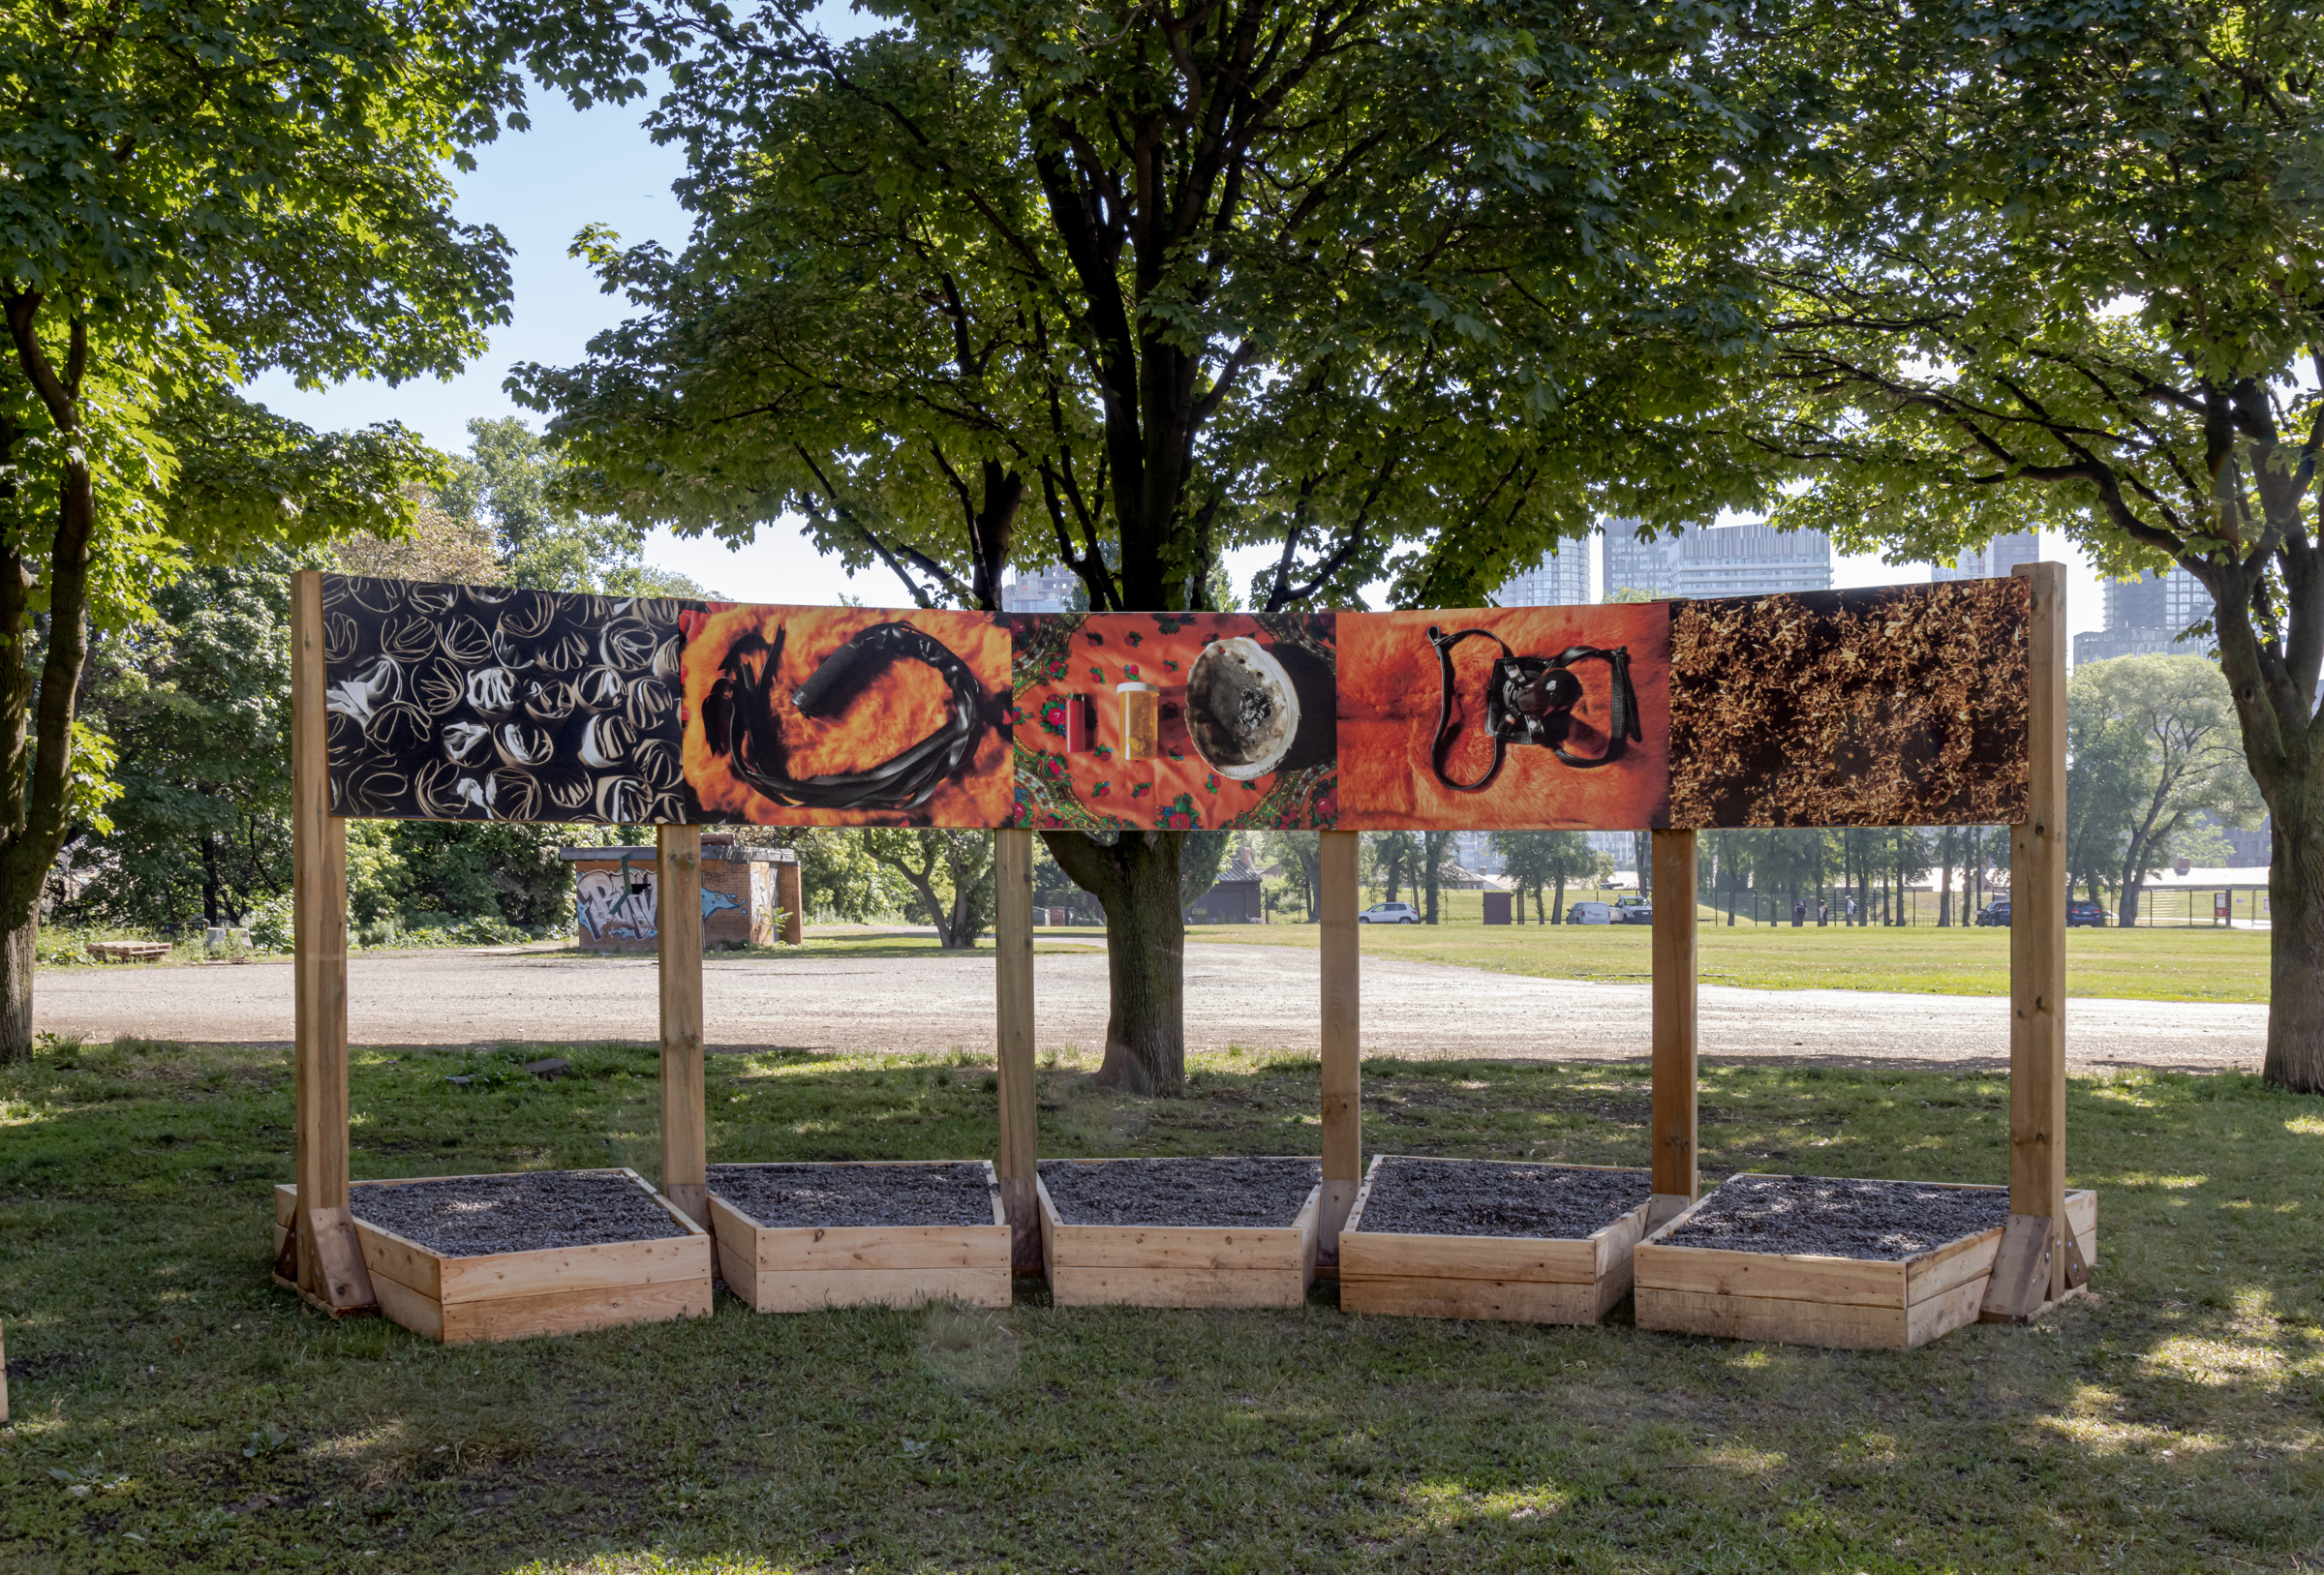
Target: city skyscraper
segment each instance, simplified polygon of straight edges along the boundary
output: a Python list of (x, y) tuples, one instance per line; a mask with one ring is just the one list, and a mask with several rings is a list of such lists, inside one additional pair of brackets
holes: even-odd
[(1059, 565), (1019, 575), (1016, 579), (1004, 581), (1001, 591), (1002, 609), (1006, 612), (1040, 613), (1062, 613), (1070, 610), (1070, 600), (1083, 588), (1079, 575), (1072, 569)]
[(1545, 554), (1534, 567), (1510, 577), (1494, 593), (1494, 602), (1502, 607), (1583, 605), (1591, 601), (1587, 544), (1579, 541), (1562, 542), (1560, 550)]
[(1602, 548), (1604, 595), (1609, 599), (1626, 591), (1652, 598), (1738, 596), (1830, 589), (1833, 571), (1829, 539), (1818, 531), (1784, 532), (1759, 523), (1716, 527), (1692, 527), (1677, 534), (1643, 540), (1635, 520), (1611, 519), (1605, 524)]
[(2202, 654), (2202, 643), (2180, 639), (2184, 629), (2212, 616), (2212, 599), (2198, 580), (2184, 568), (2176, 565), (2160, 575), (2146, 570), (2134, 581), (2107, 582), (2102, 587), (2104, 627), (2073, 636), (2075, 665), (2135, 654)]
[(2038, 531), (2020, 531), (1998, 536), (1981, 549), (1964, 556), (1951, 564), (1931, 564), (1931, 579), (1938, 582), (1972, 579), (2007, 577), (2017, 564), (2038, 561), (2040, 557), (2040, 539)]

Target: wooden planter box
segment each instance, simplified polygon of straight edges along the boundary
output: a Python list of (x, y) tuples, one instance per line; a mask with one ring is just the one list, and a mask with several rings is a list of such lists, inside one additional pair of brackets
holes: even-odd
[(1045, 1186), (1036, 1178), (1044, 1265), (1055, 1306), (1126, 1305), (1160, 1307), (1295, 1307), (1303, 1305), (1314, 1277), (1321, 1206), (1321, 1185), (1312, 1189), (1290, 1226), (1277, 1227), (1071, 1225), (1061, 1220)]
[[(1911, 1348), (1977, 1320), (2003, 1230), (1999, 1226), (1899, 1261), (1675, 1246), (1665, 1239), (1703, 1204), (1700, 1199), (1639, 1243), (1636, 1250), (1636, 1316), (1640, 1328), (1741, 1339), (1852, 1348)], [(2095, 1261), (2095, 1194), (2084, 1189), (2067, 1193), (2067, 1220), (2087, 1263)]]
[(1391, 1315), (1579, 1324), (1597, 1324), (1632, 1288), (1634, 1250), (1645, 1231), (1650, 1203), (1644, 1202), (1585, 1238), (1544, 1238), (1366, 1232), (1361, 1223), (1384, 1156), (1375, 1157), (1340, 1234), (1340, 1305), (1344, 1311)]
[[(712, 1306), (711, 1236), (627, 1167), (580, 1173), (627, 1175), (684, 1229), (684, 1236), (466, 1257), (446, 1256), (355, 1217), (355, 1229), (382, 1316), (423, 1337), (448, 1344), (578, 1332), (711, 1314)], [(276, 1246), (278, 1257), (296, 1209), (296, 1188), (286, 1183), (275, 1188)], [(355, 1193), (407, 1182), (355, 1182)], [(409, 1181), (463, 1179), (427, 1177)]]
[[(1008, 1307), (1012, 1300), (1011, 1233), (992, 1163), (984, 1163), (994, 1222), (988, 1226), (891, 1226), (849, 1227), (768, 1227), (712, 1190), (708, 1196), (722, 1273), (730, 1289), (757, 1312), (795, 1312), (862, 1305), (910, 1307), (946, 1299), (985, 1307)], [(841, 1162), (883, 1166), (957, 1162)]]

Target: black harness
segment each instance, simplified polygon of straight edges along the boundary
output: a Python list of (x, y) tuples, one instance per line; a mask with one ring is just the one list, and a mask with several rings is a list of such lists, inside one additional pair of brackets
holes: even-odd
[(885, 666), (900, 660), (921, 661), (942, 675), (949, 688), (946, 720), (934, 733), (885, 762), (862, 772), (793, 778), (784, 770), (785, 755), (770, 691), (788, 631), (779, 630), (772, 646), (755, 633), (737, 639), (705, 704), (704, 729), (714, 750), (728, 756), (737, 776), (771, 801), (785, 806), (836, 810), (906, 810), (922, 806), (941, 783), (964, 767), (989, 720), (987, 697), (973, 670), (939, 641), (907, 623), (885, 622), (863, 629), (836, 649), (790, 697), (790, 703), (803, 716), (833, 715)]
[[(1620, 758), (1627, 743), (1643, 742), (1626, 648), (1572, 647), (1552, 657), (1518, 656), (1496, 636), (1483, 629), (1466, 629), (1449, 635), (1432, 625), (1426, 634), (1437, 654), (1441, 672), (1440, 712), (1430, 760), (1435, 774), (1447, 787), (1463, 792), (1483, 791), (1498, 775), (1512, 742), (1545, 746), (1565, 765), (1581, 770), (1605, 766)], [(1475, 781), (1456, 781), (1444, 765), (1455, 732), (1452, 718), (1455, 692), (1452, 648), (1472, 636), (1491, 640), (1503, 652), (1493, 663), (1486, 689), (1486, 730), (1494, 744), (1490, 767)], [(1584, 697), (1581, 681), (1571, 668), (1585, 660), (1605, 662), (1611, 678), (1610, 716), (1605, 752), (1595, 757), (1576, 755), (1565, 747), (1572, 729), (1572, 710)]]

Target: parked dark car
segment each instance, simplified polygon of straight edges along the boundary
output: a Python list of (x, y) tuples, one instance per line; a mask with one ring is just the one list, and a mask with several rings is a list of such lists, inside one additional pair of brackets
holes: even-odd
[(1974, 923), (1977, 926), (1990, 926), (2008, 927), (2010, 924), (2011, 904), (2007, 899), (1999, 899), (1992, 902), (1975, 916)]
[(2107, 927), (2108, 920), (2105, 911), (2098, 903), (2086, 900), (2068, 901), (2065, 919), (2066, 927)]

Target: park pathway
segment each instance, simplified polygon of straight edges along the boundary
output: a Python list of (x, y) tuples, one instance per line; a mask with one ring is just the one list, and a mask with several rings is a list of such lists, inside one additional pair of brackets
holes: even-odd
[[(357, 1043), (385, 1045), (654, 1039), (657, 990), (653, 960), (531, 952), (362, 954), (350, 959), (351, 1033)], [(962, 1049), (982, 1056), (993, 1046), (993, 961), (984, 954), (705, 959), (707, 1040), (718, 1049), (780, 1046), (871, 1052)], [(1365, 958), (1362, 1039), (1366, 1056), (1643, 1060), (1648, 1050), (1649, 1002), (1644, 984), (1531, 979), (1445, 964)], [(1699, 997), (1704, 1058), (2003, 1068), (2007, 1064), (2006, 999), (1836, 990), (1771, 991), (1704, 984)], [(36, 1027), (43, 1032), (238, 1043), (289, 1043), (292, 1027), (291, 968), (283, 961), (175, 967), (43, 969), (36, 989)], [(1190, 1048), (1316, 1049), (1317, 962), (1312, 950), (1200, 943), (1187, 946), (1187, 1027)], [(2074, 999), (2067, 1004), (2068, 1056), (2073, 1065), (2256, 1070), (2264, 1047), (2265, 1006)], [(1093, 948), (1037, 958), (1038, 1045), (1093, 1049), (1102, 1045), (1107, 1006), (1105, 955)]]

